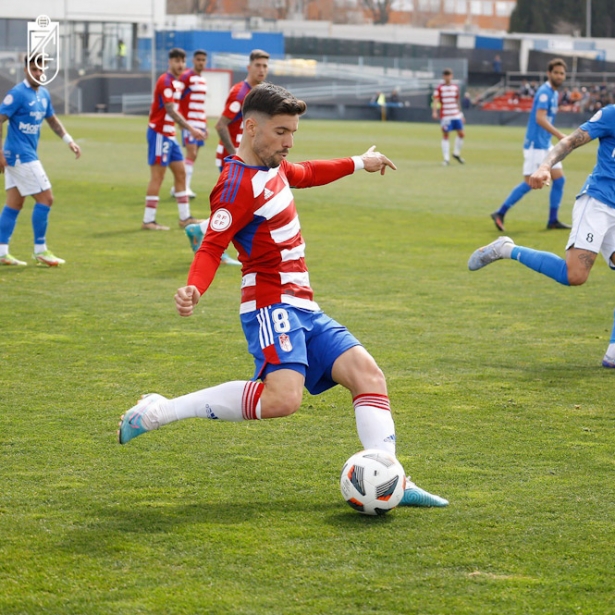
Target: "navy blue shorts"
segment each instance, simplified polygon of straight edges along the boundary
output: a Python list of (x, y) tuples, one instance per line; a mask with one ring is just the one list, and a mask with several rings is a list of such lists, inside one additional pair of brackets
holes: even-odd
[(264, 379), (268, 373), (281, 369), (294, 369), (305, 376), (305, 387), (312, 395), (316, 395), (336, 385), (331, 376), (331, 371), (334, 363), (339, 356), (351, 348), (361, 344), (346, 328), (320, 311), (316, 312), (290, 306), (286, 304), (275, 304), (240, 316), (249, 351), (255, 358), (255, 372), (254, 379)]

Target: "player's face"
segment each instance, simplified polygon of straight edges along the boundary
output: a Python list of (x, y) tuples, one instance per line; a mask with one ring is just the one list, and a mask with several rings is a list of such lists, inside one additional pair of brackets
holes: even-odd
[[(25, 76), (26, 80), (30, 86), (37, 90), (41, 77), (44, 72), (41, 68), (37, 67), (35, 63), (31, 63), (29, 66), (29, 72), (27, 67), (24, 68)], [(34, 80), (38, 80), (38, 82)]]
[(248, 82), (253, 86), (262, 83), (266, 80), (268, 71), (268, 60), (264, 58), (260, 58), (252, 61), (248, 66)]
[(562, 66), (555, 66), (548, 74), (548, 78), (553, 88), (557, 88), (561, 86), (564, 82), (566, 77), (566, 69)]
[(262, 167), (275, 168), (279, 166), (282, 160), (286, 158), (293, 145), (294, 133), (298, 130), (299, 116), (295, 115), (277, 115), (269, 118), (265, 116), (254, 116), (252, 148), (254, 154), (262, 163)]
[(451, 81), (452, 83), (453, 75), (451, 74), (444, 74), (443, 77), (443, 79), (446, 85), (450, 85)]
[(185, 58), (178, 57), (174, 58), (169, 58), (169, 70), (174, 76), (179, 77), (184, 71), (186, 66)]
[(193, 58), (193, 65), (195, 72), (200, 73), (205, 69), (207, 61), (207, 55), (199, 54)]

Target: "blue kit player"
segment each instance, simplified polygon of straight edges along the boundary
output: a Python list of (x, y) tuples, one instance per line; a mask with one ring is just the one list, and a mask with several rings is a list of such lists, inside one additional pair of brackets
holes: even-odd
[[(524, 162), (523, 169), (524, 181), (515, 187), (499, 209), (490, 215), (498, 231), (504, 232), (504, 218), (509, 209), (525, 196), (531, 189), (529, 182), (529, 178), (537, 169), (551, 147), (551, 137), (555, 136), (559, 141), (566, 136), (555, 128), (553, 124), (558, 108), (559, 100), (558, 88), (565, 82), (567, 66), (563, 59), (554, 59), (549, 62), (547, 72), (547, 81), (540, 87), (536, 93), (528, 122), (524, 146)], [(552, 183), (550, 198), (549, 219), (546, 229), (570, 229), (570, 226), (559, 221), (558, 213), (563, 195), (565, 180), (562, 166), (559, 162), (550, 170)]]
[[(553, 167), (566, 157), (571, 151), (597, 138), (599, 142), (596, 165), (586, 181), (576, 200), (573, 210), (572, 229), (566, 247), (565, 260), (554, 254), (515, 245), (509, 237), (502, 236), (490, 244), (475, 251), (470, 258), (468, 265), (470, 270), (477, 270), (497, 260), (507, 258), (515, 260), (563, 285), (575, 286), (585, 284), (598, 253), (602, 255), (611, 269), (615, 269), (615, 160), (613, 156), (615, 149), (615, 105), (610, 105), (599, 111), (570, 135), (564, 138), (554, 147), (529, 179), (530, 188), (539, 189), (550, 183)], [(609, 346), (602, 362), (603, 367), (615, 368), (615, 329), (614, 325)]]
[[(46, 235), (49, 214), (53, 201), (51, 185), (38, 158), (37, 150), (42, 122), (44, 118), (51, 128), (79, 158), (80, 148), (66, 131), (54, 113), (49, 92), (38, 83), (44, 71), (26, 57), (25, 80), (11, 89), (4, 98), (0, 106), (0, 172), (5, 174), (6, 203), (0, 215), (0, 265), (11, 266), (25, 266), (26, 262), (14, 258), (9, 252), (9, 243), (19, 215), (27, 196), (33, 196), (35, 203), (32, 215), (32, 223), (34, 235), (34, 250), (33, 257), (37, 264), (51, 267), (62, 265), (65, 261), (57, 257), (46, 247)], [(2, 146), (2, 127), (7, 120), (9, 126), (7, 137)]]

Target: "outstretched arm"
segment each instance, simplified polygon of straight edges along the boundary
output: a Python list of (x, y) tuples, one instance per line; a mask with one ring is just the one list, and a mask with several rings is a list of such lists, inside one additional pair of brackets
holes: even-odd
[(530, 188), (539, 189), (550, 184), (551, 172), (552, 167), (563, 159), (575, 149), (593, 140), (588, 133), (582, 129), (578, 128), (571, 134), (565, 137), (557, 143), (547, 155), (535, 173), (530, 176), (529, 181)]
[(398, 169), (393, 162), (385, 156), (379, 152), (375, 151), (376, 147), (375, 145), (369, 148), (361, 157), (364, 165), (364, 169), (369, 172), (373, 172), (380, 171), (381, 175), (385, 174), (386, 167), (389, 167), (394, 170)]
[(201, 296), (197, 288), (191, 284), (178, 289), (175, 295), (176, 308), (180, 316), (185, 317), (192, 316), (194, 307), (198, 304)]

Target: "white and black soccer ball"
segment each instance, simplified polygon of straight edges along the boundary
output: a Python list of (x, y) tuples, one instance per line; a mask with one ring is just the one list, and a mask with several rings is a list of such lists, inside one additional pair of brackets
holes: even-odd
[(343, 497), (350, 506), (362, 514), (373, 515), (382, 515), (396, 507), (403, 497), (406, 481), (405, 471), (400, 463), (393, 455), (377, 449), (367, 449), (359, 452), (350, 457), (343, 466), (340, 481), (340, 486)]

